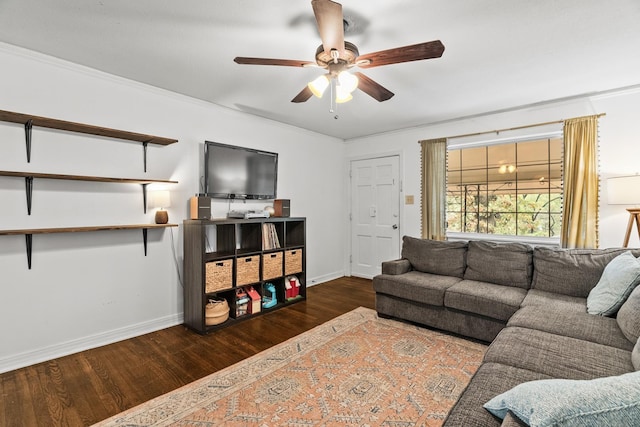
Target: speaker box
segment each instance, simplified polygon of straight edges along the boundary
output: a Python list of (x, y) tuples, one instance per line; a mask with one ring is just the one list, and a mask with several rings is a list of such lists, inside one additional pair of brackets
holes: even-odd
[(274, 209), (275, 213), (274, 216), (277, 217), (290, 217), (290, 200), (288, 199), (277, 199), (275, 200), (274, 201)]
[(190, 219), (211, 219), (211, 198), (206, 196), (195, 196), (190, 198)]

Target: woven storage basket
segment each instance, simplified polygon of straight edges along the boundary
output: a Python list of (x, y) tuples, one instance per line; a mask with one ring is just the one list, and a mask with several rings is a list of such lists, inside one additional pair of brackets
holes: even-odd
[(233, 262), (232, 258), (227, 260), (224, 260), (206, 263), (206, 281), (205, 292), (207, 293), (216, 292), (220, 290), (231, 288), (233, 285), (232, 280)]
[(236, 286), (239, 286), (259, 282), (259, 270), (260, 256), (249, 256), (247, 257), (241, 257), (237, 258), (236, 271)]
[(228, 319), (229, 315), (229, 306), (226, 299), (215, 300), (217, 299), (210, 299), (208, 304), (205, 307), (205, 325), (209, 326), (216, 325), (222, 323)]
[(273, 253), (262, 254), (262, 262), (263, 280), (267, 280), (283, 276), (283, 252), (275, 252)]
[(289, 275), (302, 272), (302, 263), (303, 249), (297, 249), (285, 251), (285, 275)]

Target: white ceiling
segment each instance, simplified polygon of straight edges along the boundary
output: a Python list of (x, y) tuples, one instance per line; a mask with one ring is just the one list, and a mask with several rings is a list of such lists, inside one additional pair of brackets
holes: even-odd
[(323, 71), (315, 69), (234, 64), (234, 56), (260, 57), (314, 61), (315, 50), (320, 44), (310, 1), (294, 0), (0, 0), (0, 41), (19, 46), (127, 78), (342, 139), (348, 139), (546, 101), (621, 88), (640, 84), (640, 0), (392, 0), (342, 0), (344, 15), (354, 28), (344, 38), (356, 44), (361, 54), (438, 39), (446, 46), (442, 58), (379, 67), (361, 71), (396, 94), (391, 100), (380, 103), (358, 90), (351, 102), (338, 106), (338, 120), (329, 111), (329, 99), (313, 97), (303, 105), (289, 102), (307, 83)]

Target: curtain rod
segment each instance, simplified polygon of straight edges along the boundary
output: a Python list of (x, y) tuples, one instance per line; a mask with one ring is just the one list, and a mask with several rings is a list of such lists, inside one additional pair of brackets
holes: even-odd
[[(517, 130), (548, 125), (564, 123), (567, 120), (556, 120), (558, 121), (553, 121), (534, 124), (502, 129), (472, 133), (449, 136), (445, 139), (453, 139), (480, 135), (489, 134), (493, 133), (498, 134), (502, 132)], [(594, 116), (599, 117), (606, 116), (606, 113), (600, 113)], [(583, 116), (574, 118), (575, 119), (586, 117), (593, 117), (591, 116)]]

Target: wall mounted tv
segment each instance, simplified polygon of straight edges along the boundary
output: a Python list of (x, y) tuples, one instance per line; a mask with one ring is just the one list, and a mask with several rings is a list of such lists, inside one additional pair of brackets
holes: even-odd
[(204, 188), (206, 195), (213, 198), (234, 199), (275, 199), (277, 194), (278, 154), (259, 150), (223, 144), (209, 141), (205, 141), (205, 177)]

